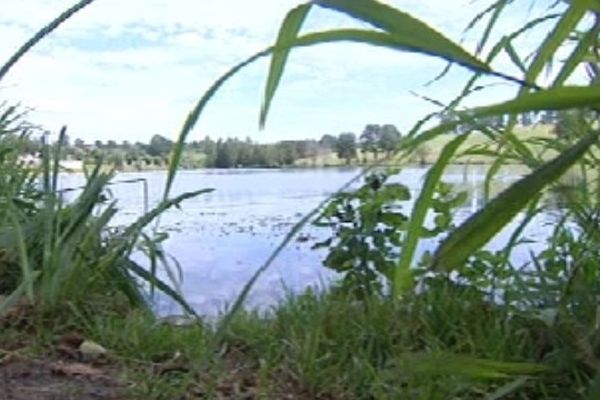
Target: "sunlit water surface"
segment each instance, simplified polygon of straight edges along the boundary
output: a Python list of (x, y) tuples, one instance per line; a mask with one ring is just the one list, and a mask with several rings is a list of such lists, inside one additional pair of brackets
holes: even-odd
[[(165, 250), (177, 259), (183, 272), (182, 290), (189, 303), (201, 314), (214, 316), (231, 304), (250, 277), (264, 262), (301, 218), (360, 171), (354, 168), (342, 169), (250, 169), (179, 171), (171, 195), (206, 188), (215, 188), (214, 192), (186, 201), (181, 208), (168, 211), (160, 218), (160, 229), (170, 234), (164, 246)], [(296, 293), (312, 286), (323, 288), (339, 275), (321, 266), (327, 251), (310, 249), (316, 242), (328, 236), (329, 231), (307, 224), (299, 235), (309, 239), (305, 241), (292, 240), (270, 269), (261, 276), (249, 296), (246, 306), (264, 308), (272, 306), (287, 293)], [(142, 182), (117, 183), (124, 180), (144, 179), (147, 184), (148, 192), (147, 201), (150, 209), (161, 200), (167, 172), (120, 173), (114, 178), (111, 193), (118, 201), (119, 213), (113, 223), (117, 225), (127, 224), (143, 214), (146, 201)], [(482, 184), (486, 170), (479, 166), (452, 166), (445, 175), (444, 180), (469, 193), (469, 200), (455, 215), (457, 223), (465, 219), (483, 204)], [(541, 214), (526, 228), (525, 235), (539, 243), (518, 246), (512, 259), (518, 263), (527, 261), (530, 251), (537, 251), (550, 230), (553, 219), (551, 214)], [(426, 167), (408, 167), (392, 180), (408, 185), (415, 199), (422, 184)], [(519, 216), (487, 246), (496, 249), (504, 247), (511, 230), (523, 217)], [(519, 176), (517, 170), (509, 170), (500, 174), (494, 184), (497, 189), (504, 187)], [(81, 175), (72, 174), (61, 176), (62, 188), (76, 187), (84, 182)], [(159, 314), (177, 313), (177, 307), (163, 299), (156, 302)], [(418, 253), (435, 248), (438, 239), (421, 242)], [(404, 205), (405, 214), (409, 213), (413, 203), (409, 202)], [(138, 262), (144, 259), (136, 255)]]

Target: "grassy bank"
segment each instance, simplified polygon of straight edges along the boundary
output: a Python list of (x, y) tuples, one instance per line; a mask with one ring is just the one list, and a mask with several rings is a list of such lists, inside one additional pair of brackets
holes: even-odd
[(240, 313), (221, 337), (217, 337), (210, 326), (201, 324), (174, 326), (141, 311), (110, 313), (100, 316), (65, 313), (45, 323), (22, 315), (18, 327), (3, 321), (4, 327), (0, 334), (2, 354), (27, 359), (78, 362), (77, 350), (70, 356), (56, 347), (62, 337), (76, 333), (104, 347), (108, 351), (102, 358), (89, 362), (124, 385), (118, 389), (123, 398), (148, 399), (206, 398), (211, 399), (480, 399), (518, 398), (523, 399), (581, 399), (591, 367), (582, 346), (567, 326), (546, 326), (542, 320), (485, 302), (473, 292), (455, 287), (440, 288), (396, 303), (374, 297), (365, 302), (356, 302), (339, 296), (308, 293), (302, 296), (288, 299), (267, 314)]
[[(559, 13), (534, 20), (499, 41), (481, 60), (414, 17), (375, 0), (321, 1), (298, 5), (284, 20), (275, 46), (258, 53), (229, 70), (209, 88), (188, 115), (172, 151), (162, 202), (127, 227), (115, 228), (111, 222), (119, 206), (104, 195), (112, 175), (95, 164), (82, 191), (67, 203), (58, 190), (60, 163), (67, 140), (64, 127), (56, 144), (40, 143), (42, 162), (38, 169), (23, 168), (19, 161), (32, 129), (12, 107), (0, 114), (0, 381), (0, 395), (10, 400), (95, 399), (574, 399), (600, 399), (600, 223), (598, 172), (598, 115), (600, 71), (596, 52), (599, 27), (584, 24), (594, 6), (589, 2), (570, 2)], [(178, 291), (177, 266), (161, 246), (168, 237), (154, 221), (166, 210), (211, 190), (207, 189), (171, 197), (172, 184), (182, 160), (185, 142), (212, 96), (237, 72), (264, 55), (272, 55), (260, 120), (264, 124), (292, 47), (347, 40), (437, 57), (470, 70), (473, 76), (449, 107), (439, 104), (447, 118), (440, 125), (406, 138), (403, 149), (420, 163), (433, 162), (416, 197), (408, 187), (387, 180), (398, 171), (375, 171), (354, 191), (341, 192), (314, 209), (288, 235), (248, 283), (227, 314), (213, 323), (203, 320)], [(323, 264), (343, 277), (328, 293), (291, 296), (265, 314), (243, 309), (244, 300), (255, 282), (302, 226), (314, 219), (332, 235), (318, 245), (329, 250)], [(452, 162), (492, 162), (486, 179), (489, 183), (503, 166), (521, 162), (529, 170), (465, 220), (455, 218), (466, 196), (441, 180)], [(515, 99), (467, 110), (459, 104), (479, 87), (482, 73), (520, 86)], [(302, 23), (314, 6), (343, 13), (366, 29), (344, 29), (300, 35)], [(519, 265), (513, 262), (512, 252), (533, 240), (523, 234), (527, 225), (550, 208), (553, 230), (540, 249)], [(93, 0), (83, 0), (34, 35), (0, 70), (0, 79), (36, 43)], [(543, 37), (531, 59), (510, 42), (548, 19), (558, 19), (556, 27)], [(543, 125), (537, 131), (519, 132), (515, 117), (535, 115), (541, 111), (555, 111), (561, 134), (552, 135)], [(186, 311), (185, 318), (159, 318), (151, 313), (152, 295), (159, 290)], [(485, 53), (492, 29), (510, 1), (497, 1), (473, 21), (471, 27), (489, 19), (478, 47)], [(539, 78), (546, 67), (556, 63), (557, 49), (575, 40), (576, 45), (549, 88)], [(505, 50), (523, 76), (494, 70), (491, 61)], [(485, 245), (514, 222), (518, 221), (503, 249), (491, 250)], [(566, 85), (581, 63), (588, 67), (589, 85)], [(417, 249), (423, 239), (440, 241), (435, 250), (417, 259)], [(560, 181), (566, 172), (577, 168), (577, 178)], [(545, 195), (555, 191), (556, 205), (546, 204)], [(133, 262), (133, 253), (147, 256), (143, 264)], [(489, 124), (490, 117), (500, 118), (500, 124)], [(400, 207), (414, 200), (409, 212)], [(487, 130), (493, 142), (480, 134)]]

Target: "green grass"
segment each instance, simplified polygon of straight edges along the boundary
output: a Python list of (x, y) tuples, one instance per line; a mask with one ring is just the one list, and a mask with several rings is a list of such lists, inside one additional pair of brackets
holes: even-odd
[[(218, 341), (209, 325), (174, 326), (162, 323), (150, 314), (140, 311), (100, 316), (67, 316), (37, 328), (37, 335), (29, 338), (29, 355), (46, 354), (60, 333), (76, 330), (109, 350), (109, 360), (130, 384), (131, 397), (143, 399), (167, 399), (195, 395), (199, 398), (243, 398), (244, 393), (258, 394), (262, 398), (327, 399), (480, 399), (503, 388), (510, 392), (509, 398), (532, 399), (561, 399), (578, 398), (581, 388), (578, 379), (585, 375), (585, 367), (577, 358), (578, 351), (565, 332), (503, 308), (490, 305), (468, 292), (453, 287), (434, 291), (399, 302), (373, 298), (365, 302), (355, 302), (337, 295), (308, 293), (298, 297), (290, 297), (266, 314), (243, 312), (236, 316), (222, 338)], [(15, 332), (5, 328), (0, 335), (0, 341), (6, 343)], [(555, 354), (574, 354), (573, 360), (555, 358)], [(168, 371), (174, 361), (179, 366), (178, 370)]]
[[(408, 160), (408, 164), (433, 164), (440, 156), (443, 149), (452, 139), (456, 135), (449, 134), (438, 136), (433, 139), (428, 141), (415, 150)], [(320, 154), (315, 157), (309, 158), (303, 158), (296, 161), (294, 165), (300, 167), (316, 167), (343, 166), (347, 165), (345, 160), (338, 157), (334, 151), (324, 154)], [(550, 139), (553, 135), (551, 125), (535, 124), (527, 127), (515, 127), (515, 134), (522, 140), (528, 142), (538, 139)], [(480, 132), (473, 132), (465, 141), (461, 148), (463, 152), (468, 149), (481, 146), (492, 146), (494, 143), (490, 139)], [(452, 163), (459, 164), (484, 164), (489, 165), (494, 161), (494, 157), (479, 155), (470, 155), (462, 154), (454, 159)], [(359, 150), (357, 156), (352, 162), (352, 165), (371, 165), (377, 161), (372, 153)], [(542, 159), (547, 160), (556, 155), (556, 152), (544, 152)], [(542, 146), (535, 144), (530, 145), (534, 151), (543, 151)], [(384, 154), (379, 154), (378, 159), (384, 158)]]

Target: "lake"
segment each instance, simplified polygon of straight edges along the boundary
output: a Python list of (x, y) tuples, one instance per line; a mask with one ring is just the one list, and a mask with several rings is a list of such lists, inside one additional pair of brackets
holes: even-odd
[[(183, 274), (181, 289), (190, 303), (201, 315), (214, 316), (231, 304), (256, 269), (260, 267), (298, 221), (323, 200), (361, 171), (355, 168), (328, 169), (244, 169), (180, 171), (173, 186), (172, 195), (204, 188), (215, 188), (214, 192), (186, 201), (180, 209), (171, 209), (160, 218), (160, 229), (170, 234), (164, 246), (165, 250), (179, 261)], [(264, 308), (275, 304), (288, 292), (297, 293), (311, 286), (324, 287), (339, 276), (320, 265), (327, 251), (310, 250), (314, 243), (326, 237), (330, 231), (306, 225), (301, 233), (308, 241), (293, 240), (268, 271), (263, 274), (248, 297), (247, 306)], [(145, 211), (144, 181), (147, 185), (147, 201), (150, 208), (160, 202), (166, 178), (166, 171), (134, 173), (121, 173), (114, 178), (111, 193), (118, 201), (120, 211), (114, 222), (118, 225), (131, 223)], [(468, 194), (468, 202), (456, 212), (456, 221), (464, 220), (483, 204), (482, 184), (486, 167), (478, 166), (451, 166), (443, 178)], [(540, 214), (528, 227), (524, 234), (539, 243), (519, 246), (513, 255), (514, 261), (523, 262), (528, 259), (530, 250), (537, 251), (548, 233), (554, 217), (549, 214)], [(413, 201), (422, 185), (426, 167), (407, 167), (391, 181), (404, 183), (413, 193)], [(523, 216), (519, 216), (489, 244), (489, 248), (502, 248), (510, 232)], [(517, 179), (518, 171), (508, 170), (499, 174), (495, 184), (498, 189)], [(83, 175), (71, 174), (60, 177), (63, 189), (83, 184)], [(165, 300), (157, 302), (158, 313), (163, 314), (178, 313), (177, 308)], [(435, 248), (437, 240), (429, 240), (420, 244), (418, 253)], [(410, 213), (412, 201), (403, 205), (405, 214)], [(142, 180), (137, 182), (118, 183), (125, 180)]]

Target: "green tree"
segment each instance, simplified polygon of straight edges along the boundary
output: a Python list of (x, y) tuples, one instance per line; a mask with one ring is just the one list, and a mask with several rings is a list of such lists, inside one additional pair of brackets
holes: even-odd
[(375, 124), (367, 124), (360, 136), (360, 141), (361, 149), (365, 152), (369, 152), (373, 153), (375, 160), (377, 160), (380, 148), (380, 143), (382, 131), (382, 126)]
[(212, 140), (208, 135), (199, 143), (199, 150), (206, 155), (205, 166), (208, 167), (214, 167), (215, 165), (217, 150), (217, 146), (216, 142)]
[(343, 158), (349, 165), (352, 159), (356, 158), (357, 153), (356, 134), (348, 132), (346, 133), (341, 133), (338, 137), (336, 143), (336, 152), (339, 158)]
[(151, 139), (147, 148), (147, 152), (150, 156), (154, 156), (163, 157), (169, 154), (173, 146), (173, 142), (170, 140), (160, 135), (156, 134)]
[(324, 148), (329, 150), (332, 151), (336, 149), (337, 143), (337, 139), (334, 135), (326, 134), (322, 136), (322, 137), (319, 141), (319, 145)]
[(281, 164), (286, 165), (292, 165), (298, 157), (298, 154), (295, 143), (292, 141), (283, 141), (277, 144), (277, 148), (278, 154), (279, 152), (279, 157)]
[(219, 139), (216, 145), (216, 149), (215, 168), (228, 168), (235, 167), (236, 163), (236, 157), (234, 151), (234, 145), (230, 138), (225, 141)]
[(396, 150), (401, 138), (401, 134), (395, 126), (390, 124), (386, 124), (381, 127), (381, 131), (378, 143), (379, 150), (386, 152), (388, 156)]

